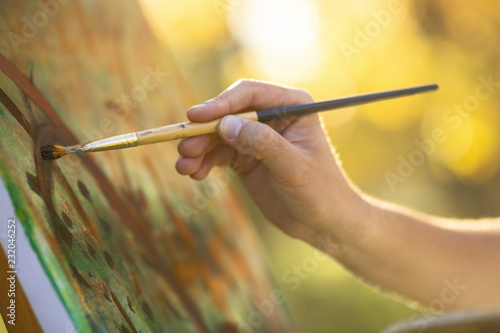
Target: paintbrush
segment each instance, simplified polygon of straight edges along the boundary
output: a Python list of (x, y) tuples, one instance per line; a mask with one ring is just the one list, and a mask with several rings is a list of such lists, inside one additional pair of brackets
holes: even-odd
[[(44, 160), (53, 160), (69, 154), (83, 152), (93, 152), (119, 149), (173, 140), (188, 137), (198, 136), (217, 132), (217, 125), (221, 119), (217, 119), (209, 122), (187, 122), (160, 127), (111, 137), (82, 144), (64, 147), (57, 145), (46, 145), (41, 148), (41, 155)], [(427, 92), (438, 89), (438, 85), (434, 84), (428, 84), (419, 86), (373, 93), (364, 94), (319, 102), (289, 106), (260, 111), (254, 111), (237, 114), (238, 116), (261, 122), (265, 122), (293, 117), (329, 110), (350, 107), (373, 102)]]

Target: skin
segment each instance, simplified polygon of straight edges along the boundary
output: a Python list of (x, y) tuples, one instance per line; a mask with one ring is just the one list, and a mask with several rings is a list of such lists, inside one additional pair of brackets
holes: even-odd
[(399, 294), (438, 311), (461, 309), (500, 307), (500, 224), (498, 219), (470, 221), (445, 219), (421, 214), (402, 207), (378, 201), (367, 196), (354, 187), (345, 175), (323, 128), (319, 116), (315, 114), (263, 124), (232, 115), (249, 110), (259, 110), (311, 102), (311, 96), (303, 90), (252, 80), (240, 80), (215, 98), (189, 109), (187, 115), (190, 121), (202, 122), (224, 117), (219, 124), (218, 134), (184, 139), (178, 145), (180, 157), (176, 164), (177, 172), (197, 180), (204, 179), (213, 167), (230, 164), (239, 173), (246, 189), (268, 219), (289, 236), (303, 240), (326, 252), (362, 279), (382, 288)]

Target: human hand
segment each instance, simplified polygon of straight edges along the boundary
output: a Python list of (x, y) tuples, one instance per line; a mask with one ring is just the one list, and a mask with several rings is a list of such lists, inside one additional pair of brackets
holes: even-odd
[(318, 235), (327, 233), (340, 242), (345, 237), (354, 237), (360, 228), (361, 221), (350, 218), (359, 207), (360, 197), (350, 185), (337, 163), (334, 153), (317, 114), (313, 114), (287, 119), (279, 119), (265, 124), (232, 115), (249, 110), (260, 110), (312, 102), (312, 98), (306, 91), (252, 80), (240, 80), (215, 98), (189, 109), (187, 114), (190, 121), (203, 122), (223, 117), (218, 127), (218, 134), (208, 135), (184, 139), (178, 145), (180, 157), (175, 166), (178, 172), (198, 180), (204, 179), (214, 166), (230, 164), (240, 175), (249, 193), (268, 219), (290, 236), (315, 244)]

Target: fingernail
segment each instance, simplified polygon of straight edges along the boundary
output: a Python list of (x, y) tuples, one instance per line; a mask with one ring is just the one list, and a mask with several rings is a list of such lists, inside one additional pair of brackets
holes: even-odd
[(202, 105), (195, 105), (191, 107), (186, 111), (188, 112), (196, 110), (202, 107)]
[(231, 140), (235, 139), (238, 135), (241, 129), (243, 124), (240, 118), (233, 116), (227, 116), (222, 119), (220, 126), (222, 134), (225, 138)]

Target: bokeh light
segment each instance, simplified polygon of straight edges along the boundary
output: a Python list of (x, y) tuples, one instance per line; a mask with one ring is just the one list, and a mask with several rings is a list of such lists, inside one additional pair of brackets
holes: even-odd
[(238, 8), (231, 12), (229, 18), (230, 28), (236, 38), (249, 53), (249, 55), (257, 64), (256, 70), (263, 76), (273, 80), (293, 83), (305, 82), (314, 78), (322, 66), (322, 59), (319, 44), (319, 10), (315, 2), (304, 0), (256, 0), (242, 2)]

